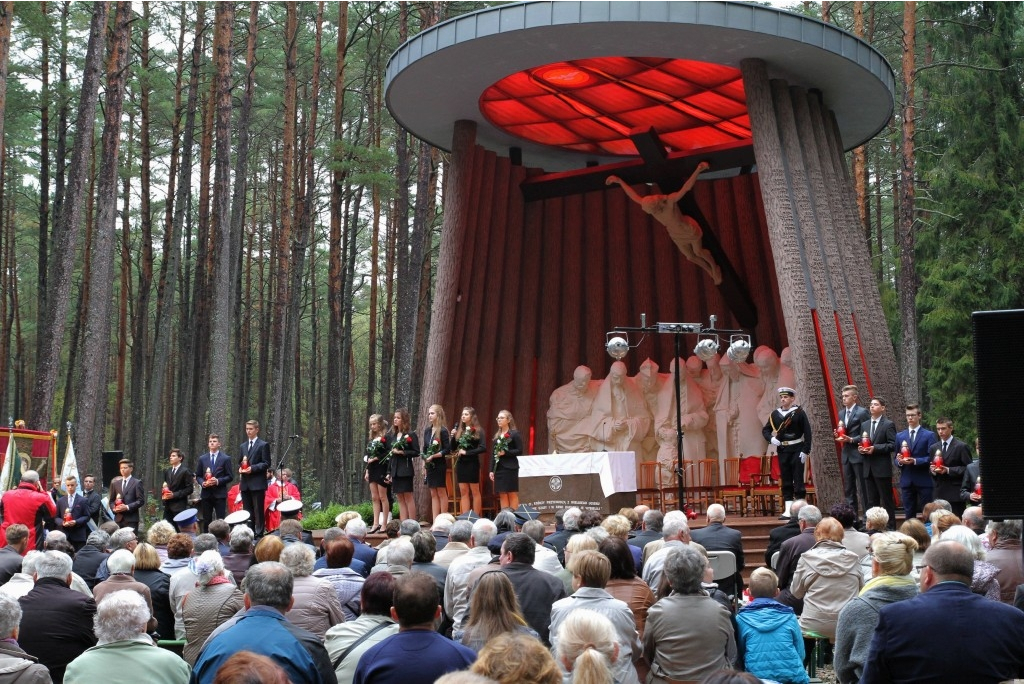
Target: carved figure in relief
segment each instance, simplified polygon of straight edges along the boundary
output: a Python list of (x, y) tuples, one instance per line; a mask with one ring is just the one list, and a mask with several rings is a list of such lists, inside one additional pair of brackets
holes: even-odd
[(587, 452), (590, 448), (590, 434), (579, 431), (579, 423), (590, 416), (600, 382), (592, 380), (592, 372), (589, 367), (582, 365), (575, 369), (572, 382), (555, 389), (550, 397), (547, 415), (549, 442), (548, 449), (550, 453)]
[(780, 363), (779, 357), (775, 351), (765, 345), (761, 345), (755, 349), (753, 356), (753, 362), (760, 374), (765, 388), (770, 390), (763, 393), (758, 406), (758, 416), (763, 425), (776, 407), (776, 400), (770, 389), (779, 387)]
[[(651, 429), (652, 418), (640, 389), (634, 380), (628, 377), (625, 363), (616, 360), (611, 366), (608, 377), (601, 383), (594, 403), (589, 425), (593, 448), (597, 450), (620, 451), (634, 451), (639, 462), (643, 456), (642, 442)], [(585, 422), (580, 423), (581, 428), (589, 422)]]
[(642, 210), (653, 217), (666, 228), (670, 237), (687, 260), (699, 266), (709, 274), (716, 285), (722, 282), (721, 270), (710, 253), (702, 244), (703, 231), (697, 221), (681, 212), (678, 206), (679, 200), (692, 190), (699, 175), (709, 167), (708, 162), (701, 162), (690, 177), (680, 189), (670, 194), (653, 194), (642, 197), (620, 178), (613, 175), (606, 178), (606, 185), (619, 184), (630, 199), (639, 204)]

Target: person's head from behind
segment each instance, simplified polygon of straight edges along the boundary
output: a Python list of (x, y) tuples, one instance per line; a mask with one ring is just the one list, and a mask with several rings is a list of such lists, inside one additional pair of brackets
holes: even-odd
[(231, 531), (229, 538), (229, 545), (231, 553), (243, 555), (251, 553), (254, 537), (254, 531), (246, 525), (237, 525)]
[(6, 544), (22, 554), (28, 546), (28, 539), (29, 531), (27, 526), (19, 523), (9, 525), (5, 532)]
[(516, 562), (530, 565), (534, 564), (536, 552), (536, 545), (532, 538), (522, 533), (511, 533), (504, 540), (501, 547), (502, 557), (502, 563), (509, 563)]
[(584, 550), (572, 556), (569, 570), (573, 575), (573, 588), (578, 589), (583, 587), (604, 589), (610, 577), (611, 569), (610, 560), (604, 554), (594, 550)]
[(771, 569), (764, 567), (759, 567), (751, 573), (749, 584), (749, 590), (752, 597), (756, 598), (774, 598), (778, 593), (778, 577)]
[(134, 590), (118, 590), (103, 597), (98, 604), (94, 620), (94, 630), (99, 645), (133, 639), (145, 633), (150, 616), (150, 611), (144, 597)]
[(257, 562), (278, 561), (285, 545), (279, 536), (272, 535), (266, 535), (257, 544), (253, 552)]
[(414, 556), (413, 561), (416, 563), (429, 563), (433, 561), (436, 550), (436, 540), (433, 534), (425, 531), (414, 533), (410, 540), (414, 549)]
[(290, 683), (287, 673), (277, 662), (267, 656), (244, 650), (236, 653), (224, 661), (215, 673), (213, 684), (235, 684)]
[(913, 518), (905, 521), (900, 527), (900, 532), (914, 539), (917, 544), (919, 550), (923, 551), (927, 549), (931, 542), (931, 537), (929, 536), (924, 524), (920, 520)]
[(436, 583), (430, 575), (418, 572), (412, 572), (401, 576), (396, 580), (393, 603), (391, 609), (391, 617), (404, 629), (427, 626), (433, 629), (435, 620), (440, 616), (439, 596)]
[(62, 552), (52, 550), (44, 552), (37, 558), (34, 579), (37, 583), (40, 578), (54, 578), (63, 581), (65, 585), (70, 585), (72, 578), (72, 560), (70, 556)]
[(400, 538), (390, 543), (388, 549), (387, 562), (389, 566), (401, 566), (407, 568), (411, 568), (415, 555), (415, 550), (412, 543), (408, 539)]
[(618, 514), (614, 514), (604, 519), (600, 525), (607, 530), (610, 536), (618, 537), (624, 540), (628, 538), (629, 533), (632, 529), (632, 525), (627, 517)]
[(507, 631), (514, 630), (516, 626), (526, 625), (513, 585), (506, 574), (500, 571), (494, 570), (482, 574), (473, 590), (470, 600), (469, 626), (479, 627), (493, 624), (501, 630)]
[(209, 550), (202, 553), (196, 560), (194, 566), (195, 573), (198, 577), (198, 584), (204, 587), (208, 586), (216, 578), (226, 575), (223, 560), (219, 552), (213, 550)]
[(344, 568), (350, 566), (354, 553), (354, 543), (347, 537), (340, 537), (328, 542), (325, 547), (327, 564), (328, 568)]
[(394, 597), (395, 583), (395, 577), (387, 572), (374, 572), (368, 576), (362, 586), (361, 595), (361, 615), (372, 615), (389, 617)]
[(522, 527), (521, 532), (527, 535), (538, 544), (542, 543), (545, 536), (546, 530), (545, 524), (542, 521), (534, 519), (525, 522)]
[(23, 614), (23, 612), (18, 599), (6, 594), (0, 594), (0, 640), (17, 639)]
[(300, 540), (303, 530), (303, 526), (302, 522), (295, 519), (284, 519), (280, 522), (279, 529), (280, 537), (293, 537)]
[(971, 552), (973, 558), (977, 561), (985, 561), (987, 554), (980, 537), (966, 526), (960, 525), (951, 527), (941, 534), (940, 540), (952, 540), (960, 543)]
[(557, 652), (563, 666), (572, 676), (572, 683), (613, 683), (612, 665), (618, 660), (619, 650), (615, 630), (609, 619), (603, 615), (588, 609), (576, 609), (569, 614), (560, 626), (556, 641)]
[(685, 545), (669, 552), (665, 560), (663, 572), (673, 592), (677, 594), (689, 595), (701, 593), (701, 584), (707, 564), (706, 558), (698, 551), (692, 547)]
[(960, 543), (953, 540), (941, 540), (933, 543), (925, 553), (923, 561), (924, 567), (921, 572), (920, 585), (922, 593), (941, 582), (950, 581), (961, 582), (969, 587), (973, 581), (974, 559), (972, 552)]
[(614, 537), (610, 537), (599, 544), (599, 551), (608, 558), (611, 566), (610, 579), (632, 580), (636, 575), (634, 562), (629, 544), (624, 540)]
[(194, 543), (192, 537), (186, 534), (178, 533), (172, 536), (167, 544), (167, 555), (169, 560), (186, 559), (192, 556), (194, 549)]
[(829, 515), (840, 522), (844, 529), (849, 529), (853, 528), (856, 518), (856, 513), (850, 505), (843, 502), (833, 506), (829, 511)]
[(933, 535), (940, 538), (944, 532), (955, 526), (961, 525), (961, 519), (951, 512), (937, 517), (933, 525)]
[(154, 546), (148, 543), (140, 543), (134, 551), (135, 565), (136, 570), (143, 571), (156, 570), (160, 568), (161, 562), (159, 555)]
[(290, 609), (294, 601), (293, 595), (294, 583), (292, 573), (282, 563), (271, 561), (259, 563), (249, 568), (245, 576), (244, 585), (244, 601), (247, 609), (253, 606), (268, 606), (285, 613)]
[(592, 537), (583, 533), (579, 533), (570, 537), (566, 544), (564, 552), (565, 564), (567, 568), (570, 565), (572, 556), (577, 553), (586, 549), (593, 550), (598, 550), (598, 542)]
[(500, 683), (562, 683), (561, 672), (548, 649), (535, 637), (522, 633), (503, 633), (489, 640), (480, 652), (476, 661), (471, 668), (473, 672), (484, 676)]
[(870, 548), (874, 576), (904, 576), (910, 573), (913, 565), (913, 555), (917, 548), (917, 542), (909, 536), (895, 531), (888, 531), (871, 536)]
[[(819, 508), (813, 505), (806, 504), (800, 507), (796, 514), (801, 530), (808, 528), (814, 528), (822, 521), (822, 514)], [(791, 505), (791, 510), (795, 508)]]
[(282, 550), (279, 561), (289, 569), (294, 577), (303, 577), (310, 576), (313, 571), (315, 563), (315, 554), (311, 548), (304, 544), (292, 544), (287, 546)]
[(823, 540), (827, 540), (835, 542), (843, 542), (844, 530), (842, 525), (837, 519), (829, 517), (824, 519), (815, 527), (814, 532), (815, 541), (818, 542)]
[(165, 520), (159, 520), (148, 527), (146, 534), (146, 541), (153, 546), (166, 546), (175, 532), (174, 526)]
[(219, 542), (225, 542), (228, 540), (230, 532), (230, 525), (222, 519), (217, 519), (210, 522), (208, 529), (209, 533), (213, 535)]

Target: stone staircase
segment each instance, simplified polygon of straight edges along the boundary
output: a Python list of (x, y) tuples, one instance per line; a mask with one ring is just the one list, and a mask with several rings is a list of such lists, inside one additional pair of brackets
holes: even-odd
[[(757, 568), (765, 565), (765, 552), (768, 546), (771, 530), (786, 523), (777, 517), (737, 517), (729, 516), (724, 525), (741, 531), (742, 537), (745, 564), (742, 573), (745, 582), (749, 580), (750, 573)], [(704, 527), (706, 520), (703, 516), (689, 523), (692, 531)]]

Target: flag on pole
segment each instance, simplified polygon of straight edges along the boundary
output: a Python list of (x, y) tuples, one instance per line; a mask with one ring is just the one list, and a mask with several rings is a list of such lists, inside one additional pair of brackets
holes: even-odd
[(80, 488), (81, 481), (77, 465), (76, 457), (71, 436), (69, 430), (67, 447), (63, 465), (61, 470), (59, 483), (56, 484), (59, 489), (66, 494), (66, 479), (70, 477), (74, 477)]
[(0, 489), (4, 492), (16, 488), (20, 482), (22, 473), (21, 464), (21, 458), (16, 448), (13, 432), (10, 433), (8, 443), (2, 470), (0, 470)]

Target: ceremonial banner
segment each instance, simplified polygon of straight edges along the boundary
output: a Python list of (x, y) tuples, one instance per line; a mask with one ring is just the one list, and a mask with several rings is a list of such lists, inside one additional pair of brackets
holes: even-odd
[(0, 428), (0, 453), (4, 454), (4, 461), (0, 475), (0, 484), (6, 485), (10, 479), (16, 487), (23, 472), (30, 469), (38, 471), (41, 482), (46, 489), (56, 477), (56, 432), (27, 430), (23, 428), (6, 428)]
[(75, 453), (72, 440), (69, 432), (68, 442), (64, 461), (59, 480), (56, 484), (61, 491), (66, 493), (66, 479), (73, 476), (81, 489), (81, 479), (79, 475)]

